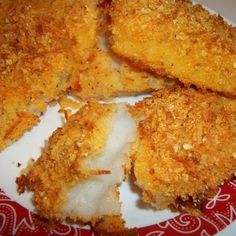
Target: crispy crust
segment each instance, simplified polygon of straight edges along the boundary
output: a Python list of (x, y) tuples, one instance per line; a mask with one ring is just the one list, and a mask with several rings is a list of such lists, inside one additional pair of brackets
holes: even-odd
[(120, 216), (114, 216), (110, 217), (103, 217), (100, 221), (96, 222), (96, 223), (93, 228), (95, 232), (97, 232), (99, 236), (134, 236), (138, 235), (136, 229), (126, 229), (124, 223), (125, 223)]
[[(103, 151), (112, 128), (112, 124), (117, 110), (117, 104), (111, 104), (107, 105), (94, 102), (90, 102), (82, 107), (78, 112), (68, 118), (67, 122), (62, 128), (58, 128), (49, 139), (47, 146), (43, 150), (41, 155), (36, 162), (32, 162), (16, 181), (18, 185), (18, 192), (23, 193), (26, 189), (33, 192), (33, 202), (40, 217), (47, 219), (48, 223), (53, 223), (57, 221), (68, 220), (75, 223), (90, 224), (94, 230), (99, 235), (134, 235), (135, 230), (128, 230), (125, 226), (124, 222), (120, 213), (108, 215), (94, 215), (90, 217), (84, 217), (72, 212), (64, 211), (69, 199), (68, 193), (73, 187), (93, 179), (94, 176), (110, 174), (110, 170), (102, 169), (91, 168), (90, 164), (95, 157), (97, 161), (99, 156)], [(117, 182), (110, 190), (111, 198), (116, 199), (117, 204), (120, 205), (119, 200), (119, 191)], [(123, 163), (123, 168), (125, 172), (130, 161)]]
[(235, 129), (236, 125), (236, 105), (235, 101), (222, 97), (212, 93), (190, 89), (179, 88), (171, 90), (162, 89), (149, 98), (136, 104), (136, 106), (130, 108), (132, 115), (138, 119), (143, 119), (139, 122), (138, 129), (138, 138), (135, 144), (133, 157), (134, 163), (134, 171), (138, 185), (143, 189), (143, 199), (158, 208), (164, 208), (171, 205), (176, 209), (196, 213), (195, 209), (201, 210), (201, 204), (204, 199), (213, 194), (219, 185), (232, 178), (236, 170), (236, 133)]
[[(96, 35), (98, 11), (96, 8), (97, 1), (69, 1), (59, 0), (53, 1), (34, 0), (30, 1), (20, 0), (8, 0), (4, 1), (0, 1), (0, 98), (1, 102), (0, 106), (1, 115), (0, 126), (0, 151), (22, 135), (27, 129), (32, 127), (38, 120), (38, 116), (45, 111), (47, 103), (57, 99), (60, 95), (64, 93), (71, 84), (71, 80), (75, 69), (83, 69), (87, 67), (87, 61), (93, 48), (96, 43)], [(12, 135), (7, 135), (9, 129), (13, 127), (19, 119), (19, 114), (23, 113), (28, 115), (21, 116), (21, 128), (16, 127), (16, 133), (12, 130)], [(83, 38), (86, 31), (86, 39)]]
[[(111, 123), (113, 115), (116, 109), (116, 105), (104, 105), (102, 106), (97, 103), (90, 103), (82, 107), (80, 111), (70, 117), (68, 121), (62, 128), (58, 128), (49, 139), (48, 145), (44, 149), (39, 159), (23, 174), (17, 179), (18, 187), (19, 185), (18, 191), (21, 193), (28, 189), (34, 192), (33, 201), (40, 216), (50, 220), (64, 220), (65, 218), (62, 211), (67, 200), (66, 194), (69, 188), (71, 188), (76, 184), (87, 179), (93, 175), (105, 174), (104, 170), (90, 169), (85, 163), (87, 157), (91, 158), (101, 153), (105, 145), (107, 137), (111, 128)], [(84, 219), (76, 219), (72, 218), (72, 220), (79, 221)]]
[(110, 32), (111, 32), (110, 41), (113, 50), (118, 54), (132, 61), (141, 67), (149, 68), (160, 75), (176, 78), (187, 85), (193, 84), (201, 88), (208, 88), (215, 91), (223, 92), (227, 94), (236, 95), (236, 29), (226, 24), (221, 16), (215, 16), (211, 15), (199, 5), (194, 5), (188, 0), (137, 0), (133, 1), (121, 0), (113, 0), (110, 10), (111, 21)]
[(38, 116), (28, 112), (18, 112), (20, 113), (16, 113), (16, 115), (14, 118), (14, 120), (11, 120), (6, 127), (4, 135), (2, 139), (0, 139), (0, 149), (12, 142), (16, 140), (20, 137), (22, 136), (22, 134), (31, 128), (39, 122), (39, 120)]

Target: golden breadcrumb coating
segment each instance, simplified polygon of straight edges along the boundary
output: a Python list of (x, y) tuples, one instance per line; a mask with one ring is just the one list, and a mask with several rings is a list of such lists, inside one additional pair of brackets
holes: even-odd
[(204, 9), (199, 5), (194, 5), (188, 0), (136, 0), (132, 1), (124, 0), (113, 0), (110, 10), (111, 21), (110, 32), (111, 32), (110, 41), (113, 50), (118, 54), (132, 61), (138, 65), (152, 70), (158, 74), (178, 79), (186, 85), (194, 84), (198, 87), (223, 92), (227, 94), (236, 95), (236, 29), (224, 22), (223, 17), (210, 15), (208, 11)]
[(116, 105), (106, 105), (102, 106), (94, 102), (84, 106), (76, 113), (70, 117), (68, 121), (63, 128), (58, 128), (49, 139), (47, 146), (44, 149), (39, 159), (30, 167), (26, 173), (19, 177), (17, 181), (19, 185), (19, 192), (24, 192), (26, 188), (34, 192), (33, 201), (38, 212), (42, 216), (48, 219), (58, 220), (62, 220), (63, 218), (62, 210), (66, 201), (67, 201), (66, 196), (68, 189), (72, 187), (80, 181), (86, 180), (92, 175), (103, 174), (104, 170), (98, 170), (89, 168), (86, 163), (86, 157), (94, 157), (101, 153), (104, 147), (108, 135), (111, 128), (112, 116), (116, 109)]
[(76, 78), (72, 89), (73, 94), (83, 99), (89, 99), (94, 98), (105, 99), (121, 95), (135, 95), (149, 92), (163, 87), (168, 84), (165, 79), (159, 76), (155, 76), (151, 74), (144, 71), (139, 70), (134, 67), (129, 66), (127, 63), (123, 62), (119, 65), (113, 66), (113, 58), (110, 53), (105, 51), (97, 50), (91, 58), (90, 56), (91, 61), (88, 69), (78, 75), (78, 78)]
[(38, 117), (46, 108), (46, 104), (58, 98), (61, 94), (65, 92), (70, 85), (75, 70), (87, 68), (87, 61), (96, 42), (96, 35), (98, 11), (96, 7), (97, 1), (72, 1), (58, 0), (52, 1), (34, 0), (30, 1), (22, 0), (5, 0), (0, 2), (0, 100), (2, 101), (0, 105), (1, 118), (0, 123), (0, 150), (1, 150), (18, 138), (28, 129), (32, 127), (38, 121)]
[(138, 125), (138, 137), (134, 146), (134, 152), (133, 156), (134, 164), (134, 173), (138, 184), (143, 191), (143, 199), (158, 208), (164, 208), (170, 206), (183, 211), (188, 211), (194, 213), (199, 212), (195, 209), (201, 209), (201, 205), (202, 201), (214, 193), (219, 185), (232, 178), (236, 170), (236, 102), (227, 98), (216, 95), (217, 94), (191, 89), (178, 88), (174, 89), (162, 89), (154, 94), (153, 96), (137, 103), (135, 107), (131, 107), (130, 110), (135, 118), (141, 119)]
[[(126, 155), (127, 144), (125, 141), (123, 150), (117, 149), (114, 144), (114, 139), (119, 139), (119, 135), (116, 131), (113, 135), (114, 130), (120, 130), (120, 125), (118, 128), (117, 120), (124, 119), (124, 111), (128, 115), (128, 119), (133, 120), (127, 110), (123, 110), (126, 105), (119, 106), (115, 104), (100, 104), (96, 102), (89, 102), (82, 107), (79, 111), (69, 117), (67, 121), (63, 127), (56, 130), (50, 138), (39, 159), (35, 162), (31, 163), (16, 181), (18, 185), (18, 192), (22, 193), (27, 189), (33, 192), (33, 202), (37, 211), (40, 216), (45, 218), (51, 222), (66, 220), (71, 220), (77, 223), (90, 223), (93, 228), (98, 232), (104, 233), (119, 233), (128, 232), (126, 228), (120, 212), (121, 205), (119, 201), (119, 191), (118, 187), (121, 183), (130, 165), (130, 162)], [(111, 149), (117, 150), (113, 153)], [(125, 125), (130, 125), (130, 121)]]

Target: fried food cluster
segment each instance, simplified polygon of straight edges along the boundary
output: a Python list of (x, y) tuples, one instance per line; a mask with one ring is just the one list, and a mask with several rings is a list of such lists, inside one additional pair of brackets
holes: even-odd
[[(1, 116), (0, 121), (0, 151), (20, 137), (23, 133), (39, 121), (39, 115), (45, 111), (48, 103), (54, 101), (70, 87), (73, 76), (75, 70), (87, 68), (88, 64), (87, 61), (96, 43), (96, 35), (98, 16), (98, 11), (96, 5), (97, 1), (66, 1), (58, 0), (52, 1), (34, 0), (30, 1), (22, 0), (5, 0), (0, 2), (0, 101), (0, 112)], [(86, 40), (83, 39), (86, 33)]]
[[(33, 202), (39, 215), (53, 222), (68, 220), (77, 223), (90, 224), (94, 230), (102, 235), (137, 235), (137, 231), (127, 229), (121, 213), (121, 203), (119, 199), (119, 186), (128, 174), (133, 170), (137, 185), (141, 188), (143, 200), (158, 209), (168, 208), (197, 214), (201, 213), (203, 200), (214, 194), (219, 185), (232, 178), (236, 173), (236, 103), (233, 98), (236, 94), (236, 30), (219, 16), (210, 15), (208, 11), (188, 0), (115, 0), (111, 1), (87, 0), (56, 0), (52, 1), (0, 0), (0, 113), (0, 151), (17, 139), (26, 131), (39, 122), (39, 117), (46, 109), (48, 104), (54, 101), (59, 101), (66, 118), (65, 124), (51, 135), (38, 160), (30, 164), (17, 180), (19, 194), (27, 190), (33, 191)], [(94, 100), (104, 100), (120, 96), (144, 94), (152, 95), (132, 106), (124, 104), (105, 104)], [(72, 110), (66, 108), (68, 106), (79, 111), (72, 115)], [(75, 100), (68, 99), (67, 94), (74, 96)]]
[(236, 29), (224, 22), (223, 17), (211, 15), (201, 5), (194, 5), (190, 0), (136, 0), (132, 1), (122, 0), (113, 0), (110, 10), (111, 23), (110, 30), (110, 41), (112, 49), (119, 55), (132, 61), (140, 67), (148, 68), (160, 75), (178, 79), (186, 85), (194, 84), (199, 88), (205, 88), (231, 95), (236, 95)]
[(0, 97), (3, 102), (0, 105), (1, 116), (0, 125), (0, 151), (22, 136), (26, 131), (38, 123), (40, 115), (46, 110), (48, 103), (55, 101), (62, 95), (69, 91), (83, 100), (89, 100), (93, 98), (106, 99), (120, 95), (135, 95), (148, 92), (164, 86), (170, 82), (160, 76), (156, 76), (122, 62), (119, 68), (113, 68), (113, 58), (110, 53), (98, 49), (98, 39), (99, 23), (102, 12), (98, 7), (99, 0), (68, 1), (62, 0), (50, 1), (34, 0), (29, 2), (25, 0), (8, 1), (1, 1), (0, 36)]
[(235, 101), (227, 98), (221, 97), (216, 94), (202, 91), (197, 91), (193, 89), (176, 88), (174, 89), (163, 89), (157, 92), (151, 97), (137, 103), (135, 107), (131, 107), (131, 112), (136, 119), (141, 120), (138, 125), (138, 136), (134, 148), (133, 158), (134, 162), (134, 172), (138, 186), (143, 190), (143, 199), (157, 208), (161, 209), (171, 206), (178, 210), (194, 213), (198, 213), (201, 209), (203, 200), (214, 194), (219, 185), (232, 178), (236, 170), (236, 105)]

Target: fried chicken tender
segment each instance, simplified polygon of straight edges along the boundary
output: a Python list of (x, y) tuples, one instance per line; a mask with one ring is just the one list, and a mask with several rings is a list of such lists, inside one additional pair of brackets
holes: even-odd
[[(106, 99), (118, 96), (132, 95), (136, 95), (150, 92), (154, 90), (157, 90), (166, 86), (170, 86), (174, 82), (163, 78), (164, 77), (159, 76), (155, 76), (150, 73), (143, 71), (131, 66), (124, 62), (116, 62), (110, 53), (106, 51), (97, 50), (91, 58), (89, 68), (83, 72), (79, 73), (78, 78), (76, 78), (71, 90), (73, 94), (80, 98), (85, 100), (93, 98), (100, 99)], [(117, 63), (117, 64), (113, 66), (113, 63)]]
[(134, 172), (138, 186), (143, 190), (142, 195), (144, 200), (159, 209), (165, 208), (169, 206), (178, 210), (190, 212), (194, 214), (199, 213), (203, 200), (215, 193), (219, 185), (232, 178), (236, 171), (236, 102), (228, 98), (222, 97), (215, 94), (191, 89), (177, 88), (175, 89), (163, 89), (158, 91), (151, 97), (137, 103), (135, 107), (131, 107), (130, 109), (134, 117), (139, 120), (138, 129), (138, 136), (133, 149)]
[[(100, 104), (96, 102), (90, 102), (69, 118), (67, 122), (62, 128), (58, 128), (49, 139), (48, 145), (44, 149), (40, 158), (29, 167), (17, 180), (20, 194), (27, 189), (33, 191), (33, 202), (39, 215), (51, 221), (56, 221), (68, 219), (72, 220), (76, 222), (89, 223), (99, 231), (106, 232), (108, 229), (114, 233), (125, 229), (124, 222), (121, 215), (121, 205), (119, 201), (119, 192), (118, 187), (124, 179), (126, 173), (130, 167), (130, 162), (127, 154), (130, 148), (130, 143), (134, 140), (136, 132), (136, 126), (135, 122), (131, 117), (124, 104)], [(113, 219), (116, 219), (112, 230), (108, 225)]]
[(57, 99), (60, 95), (64, 93), (71, 84), (73, 76), (75, 70), (84, 70), (88, 65), (87, 61), (92, 51), (96, 44), (96, 34), (98, 19), (97, 1), (72, 1), (58, 0), (52, 1), (34, 0), (30, 1), (22, 0), (5, 0), (0, 2), (0, 110), (1, 114), (0, 123), (0, 151), (23, 135), (23, 133), (37, 123), (39, 119), (39, 115), (45, 111), (48, 103)]
[(223, 17), (211, 15), (202, 6), (193, 4), (188, 0), (136, 0), (132, 1), (124, 0), (113, 0), (110, 10), (111, 21), (110, 32), (110, 41), (113, 51), (119, 55), (132, 61), (141, 67), (148, 68), (160, 75), (178, 79), (186, 85), (193, 84), (200, 88), (205, 88), (231, 95), (236, 95), (236, 29), (224, 22)]

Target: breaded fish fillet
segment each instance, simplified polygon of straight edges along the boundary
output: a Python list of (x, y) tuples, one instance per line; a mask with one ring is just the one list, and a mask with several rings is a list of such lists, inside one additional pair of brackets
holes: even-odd
[(110, 10), (111, 21), (110, 32), (110, 42), (114, 51), (118, 54), (132, 61), (138, 65), (152, 70), (158, 74), (177, 79), (187, 85), (193, 84), (201, 88), (206, 88), (232, 95), (236, 95), (236, 29), (224, 22), (223, 18), (211, 15), (199, 5), (194, 5), (188, 0), (136, 0), (132, 1), (124, 0), (113, 0)]
[(113, 57), (109, 51), (103, 51), (98, 49), (93, 55), (90, 59), (90, 64), (88, 69), (80, 73), (73, 84), (71, 91), (75, 95), (82, 99), (92, 99), (90, 98), (106, 99), (111, 98), (116, 96), (135, 95), (141, 94), (157, 90), (166, 86), (170, 86), (175, 83), (160, 76), (155, 76), (152, 74), (141, 70), (122, 61), (117, 62), (116, 59), (118, 59)]
[[(130, 164), (127, 154), (129, 150), (130, 143), (134, 140), (136, 132), (136, 125), (134, 120), (128, 112), (124, 104), (117, 105), (115, 104), (103, 105), (95, 102), (91, 102), (81, 108), (78, 112), (71, 116), (63, 127), (56, 130), (50, 138), (48, 144), (44, 149), (40, 158), (29, 167), (17, 180), (19, 188), (19, 192), (24, 192), (25, 188), (33, 191), (33, 202), (39, 215), (51, 221), (55, 221), (69, 219), (76, 222), (89, 223), (100, 231), (111, 233), (125, 231), (125, 227), (121, 215), (121, 205), (119, 201), (119, 194), (118, 187), (124, 179), (125, 175), (129, 168)], [(109, 224), (113, 221), (114, 227)]]
[(209, 93), (192, 89), (176, 88), (178, 89), (163, 89), (154, 94), (154, 96), (137, 103), (136, 106), (130, 109), (134, 117), (140, 121), (138, 127), (138, 137), (135, 144), (133, 157), (134, 163), (134, 172), (138, 186), (143, 190), (143, 199), (157, 208), (165, 208), (169, 206), (182, 211), (186, 211), (196, 213), (201, 209), (201, 204), (203, 200), (215, 193), (217, 187), (226, 181), (232, 178), (236, 171), (236, 102), (227, 98), (221, 97), (213, 93)]
[(0, 4), (0, 110), (1, 114), (0, 119), (0, 151), (4, 148), (20, 137), (24, 132), (38, 122), (40, 113), (44, 112), (48, 103), (58, 98), (70, 86), (74, 71), (79, 69), (84, 70), (87, 66), (87, 61), (96, 43), (96, 34), (98, 18), (97, 1), (77, 0), (73, 1), (57, 0), (53, 1), (33, 0), (29, 1), (25, 0), (1, 0)]

